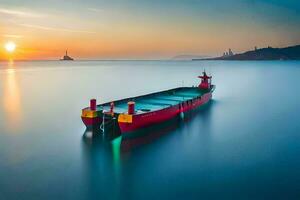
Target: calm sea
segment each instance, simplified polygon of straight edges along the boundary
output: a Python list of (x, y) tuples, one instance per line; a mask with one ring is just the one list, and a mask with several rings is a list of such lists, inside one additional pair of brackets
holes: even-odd
[[(0, 200), (25, 199), (185, 199), (300, 199), (300, 62), (278, 61), (274, 62), (184, 61), (88, 61), (63, 62), (28, 62), (0, 63)], [(213, 81), (217, 86), (211, 103), (194, 113), (184, 121), (156, 130), (149, 134), (129, 140), (119, 137), (111, 140), (100, 135), (91, 138), (80, 118), (81, 108), (88, 106), (90, 98), (97, 98), (99, 103), (176, 87), (197, 85), (199, 81), (197, 77), (204, 68), (213, 76)]]

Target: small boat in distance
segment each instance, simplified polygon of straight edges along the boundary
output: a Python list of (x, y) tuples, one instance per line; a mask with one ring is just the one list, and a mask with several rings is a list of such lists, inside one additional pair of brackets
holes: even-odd
[(100, 128), (102, 131), (107, 130), (109, 124), (116, 124), (120, 130), (122, 134), (129, 133), (169, 120), (177, 116), (184, 117), (184, 113), (197, 108), (209, 102), (212, 97), (212, 94), (216, 87), (211, 82), (212, 76), (208, 76), (204, 71), (202, 76), (198, 76), (201, 80), (200, 84), (196, 87), (181, 87), (145, 95), (123, 99), (117, 101), (104, 103), (99, 105), (96, 104), (96, 99), (90, 100), (90, 107), (83, 108), (81, 117), (83, 122), (87, 128), (98, 129)]
[(67, 50), (66, 49), (66, 53), (62, 59), (59, 60), (64, 61), (70, 61), (74, 60), (72, 57), (68, 56)]

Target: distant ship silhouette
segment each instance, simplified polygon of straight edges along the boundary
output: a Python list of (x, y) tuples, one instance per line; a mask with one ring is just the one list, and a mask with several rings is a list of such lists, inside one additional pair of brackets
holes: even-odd
[(62, 59), (59, 60), (65, 60), (69, 61), (74, 60), (72, 57), (68, 56), (67, 50), (66, 49), (66, 53)]

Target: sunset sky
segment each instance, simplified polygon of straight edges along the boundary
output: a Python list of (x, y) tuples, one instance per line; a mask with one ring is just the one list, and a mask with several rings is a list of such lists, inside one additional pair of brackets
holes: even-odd
[[(210, 0), (108, 0), (70, 0), (66, 1), (56, 0), (0, 0), (0, 60), (5, 60), (9, 58), (17, 59), (57, 59), (63, 56), (65, 49), (69, 50), (70, 54), (77, 59), (163, 59), (184, 54), (211, 56), (220, 55), (228, 48), (232, 48), (235, 53), (251, 49), (255, 46), (262, 47), (268, 46), (279, 47), (300, 44), (300, 2), (296, 0), (228, 0), (224, 1)], [(16, 44), (15, 52), (8, 52), (4, 47), (9, 40)]]

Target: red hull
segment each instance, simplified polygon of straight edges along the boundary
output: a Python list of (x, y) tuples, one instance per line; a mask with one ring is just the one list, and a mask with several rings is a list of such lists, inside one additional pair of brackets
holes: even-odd
[(132, 115), (132, 122), (130, 123), (123, 122), (119, 122), (119, 126), (121, 130), (122, 133), (125, 133), (137, 131), (139, 129), (152, 125), (166, 121), (178, 115), (182, 112), (186, 112), (195, 109), (200, 106), (208, 102), (212, 97), (212, 92), (211, 92), (204, 94), (201, 98), (197, 98), (187, 101), (186, 101), (181, 104), (180, 104), (163, 109), (143, 114)]
[(102, 118), (100, 117), (91, 118), (85, 117), (81, 117), (83, 122), (86, 126), (87, 128), (91, 128), (99, 126), (102, 122)]

